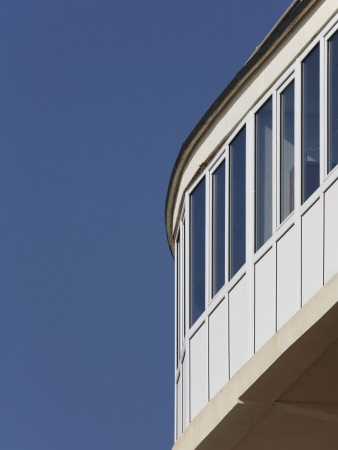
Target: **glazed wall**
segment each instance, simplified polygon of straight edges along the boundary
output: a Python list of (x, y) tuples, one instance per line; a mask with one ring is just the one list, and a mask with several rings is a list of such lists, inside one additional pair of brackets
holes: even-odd
[[(305, 40), (310, 41), (309, 27), (314, 17), (323, 17), (323, 22), (316, 22), (321, 31), (306, 48), (300, 43), (302, 51), (297, 52), (293, 41), (301, 29), (287, 39), (293, 50), (287, 61), (284, 53), (282, 68), (276, 78), (276, 59), (281, 58), (282, 50), (270, 58), (273, 68), (271, 77), (276, 80), (268, 89), (261, 86), (256, 92), (263, 93), (239, 121), (240, 104), (223, 129), (223, 139), (220, 129), (225, 116), (220, 119), (214, 129), (197, 151), (186, 170), (185, 177), (196, 172), (195, 166), (205, 159), (211, 148), (219, 150), (205, 170), (185, 192), (177, 230), (175, 248), (176, 274), (176, 350), (175, 355), (176, 439), (207, 403), (246, 362), (338, 271), (338, 167), (333, 163), (336, 152), (335, 135), (338, 131), (338, 116), (331, 98), (336, 88), (333, 73), (335, 46), (338, 41), (338, 17), (332, 18), (333, 2), (327, 1), (325, 12), (322, 1), (303, 23)], [(306, 102), (306, 83), (313, 82), (316, 90), (316, 60), (318, 54), (318, 104)], [(223, 215), (220, 206), (224, 201), (224, 240), (220, 239), (223, 228), (215, 224)], [(224, 175), (218, 177), (219, 183), (224, 183), (224, 197), (220, 196), (216, 178), (224, 167)], [(260, 201), (271, 216), (269, 220), (257, 210)], [(314, 62), (309, 76), (305, 76), (311, 54)], [(270, 70), (267, 65), (254, 80), (261, 84), (261, 75)], [(259, 158), (263, 158), (262, 170), (259, 171)], [(318, 143), (316, 144), (316, 128), (318, 124)], [(296, 58), (290, 63), (290, 57), (297, 54)], [(239, 156), (244, 146), (244, 158)], [(216, 192), (221, 201), (217, 203)], [(182, 179), (181, 184), (190, 184)]]

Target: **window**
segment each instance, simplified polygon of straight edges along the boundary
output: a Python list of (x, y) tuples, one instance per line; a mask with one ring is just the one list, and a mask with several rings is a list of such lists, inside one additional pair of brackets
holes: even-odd
[(205, 307), (205, 180), (203, 179), (194, 190), (190, 196), (190, 325), (192, 325), (199, 317), (203, 312)]
[(181, 280), (181, 328), (182, 342), (182, 346), (185, 336), (185, 323), (186, 313), (185, 308), (186, 310), (185, 291), (185, 219), (183, 218), (181, 225)]
[(294, 210), (294, 82), (292, 81), (282, 92), (280, 95), (280, 223)]
[(176, 314), (177, 343), (177, 364), (182, 356), (181, 353), (185, 336), (185, 223), (184, 216), (181, 222), (179, 230), (177, 234), (176, 245)]
[(328, 171), (331, 171), (338, 163), (338, 31), (330, 39), (328, 42)]
[(177, 365), (180, 359), (181, 339), (181, 308), (182, 286), (182, 275), (181, 252), (181, 246), (180, 231), (177, 236), (176, 247), (176, 325), (177, 335), (176, 333), (177, 341)]
[(319, 186), (319, 95), (319, 46), (317, 45), (302, 63), (302, 202), (306, 201)]
[[(182, 215), (176, 239), (177, 350), (178, 358), (182, 360), (182, 351), (187, 327), (192, 326), (205, 310), (208, 296), (215, 297), (245, 264), (247, 253), (255, 259), (255, 253), (272, 237), (274, 228), (285, 221), (295, 209), (295, 180), (297, 184), (296, 196), (298, 209), (313, 195), (320, 185), (320, 173), (331, 172), (338, 163), (338, 30), (332, 28), (328, 35), (325, 30), (302, 56), (298, 57), (269, 91), (263, 101), (249, 111), (239, 132), (223, 142), (218, 155), (215, 148), (207, 161), (208, 166), (186, 197), (185, 211)], [(254, 185), (254, 209), (246, 205), (247, 176)], [(327, 112), (320, 118), (322, 96), (325, 86), (327, 99)], [(253, 224), (254, 235), (250, 242), (253, 248), (247, 249), (246, 237)], [(328, 151), (325, 157), (325, 168), (319, 152), (326, 153), (320, 147), (321, 138)], [(248, 230), (246, 226), (247, 211), (253, 212)], [(246, 154), (250, 155), (250, 165), (246, 166)], [(326, 42), (325, 54), (321, 54), (321, 48)], [(246, 148), (246, 140), (254, 145)], [(254, 122), (250, 121), (254, 111)], [(253, 132), (255, 141), (250, 140)], [(295, 175), (295, 160), (297, 171)]]
[(230, 218), (229, 225), (229, 243), (230, 255), (229, 253), (230, 279), (240, 269), (245, 262), (246, 252), (246, 229), (245, 225), (246, 221), (246, 129), (244, 127), (231, 143), (229, 155), (230, 155), (230, 207), (229, 214)]
[(225, 162), (223, 161), (219, 167), (215, 171), (212, 175), (212, 296), (214, 296), (224, 284), (225, 280)]
[(271, 237), (272, 231), (272, 99), (270, 98), (260, 109), (256, 114), (255, 123), (256, 138), (255, 149), (255, 158), (256, 162), (255, 173), (255, 228), (256, 232), (255, 239), (255, 250), (257, 250)]

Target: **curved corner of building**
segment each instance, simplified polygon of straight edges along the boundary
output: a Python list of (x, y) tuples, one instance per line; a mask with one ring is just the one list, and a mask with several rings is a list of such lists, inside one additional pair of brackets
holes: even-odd
[(199, 122), (181, 148), (170, 179), (165, 208), (165, 219), (168, 242), (175, 261), (175, 450), (286, 450), (336, 450), (338, 440), (338, 101), (338, 0), (295, 0), (248, 61)]

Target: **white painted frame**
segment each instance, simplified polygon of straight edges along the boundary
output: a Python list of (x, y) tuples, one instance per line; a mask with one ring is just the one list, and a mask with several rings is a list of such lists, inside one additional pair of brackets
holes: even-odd
[(324, 108), (325, 120), (324, 124), (325, 148), (326, 149), (325, 156), (326, 160), (325, 161), (325, 175), (328, 176), (338, 168), (338, 165), (331, 170), (330, 171), (328, 165), (329, 161), (328, 152), (329, 151), (328, 144), (328, 93), (329, 95), (328, 89), (329, 85), (328, 81), (329, 73), (328, 69), (329, 61), (328, 57), (329, 53), (328, 46), (329, 48), (329, 41), (338, 31), (338, 24), (331, 27), (324, 37), (324, 71), (325, 69), (324, 78), (325, 82), (324, 86)]
[[(224, 148), (220, 154), (215, 161), (211, 166), (208, 172), (210, 187), (208, 195), (209, 199), (209, 206), (208, 219), (210, 233), (207, 236), (208, 241), (209, 261), (210, 262), (207, 268), (209, 283), (207, 300), (208, 298), (208, 306), (219, 294), (219, 292), (223, 290), (223, 288), (227, 281), (227, 265), (225, 259), (225, 268), (224, 279), (225, 281), (223, 287), (218, 290), (215, 295), (212, 295), (213, 266), (213, 239), (212, 235), (213, 225), (213, 218), (214, 214), (213, 207), (213, 195), (214, 197), (213, 181), (212, 180), (213, 176), (219, 167), (224, 163), (225, 165), (225, 186), (227, 182), (227, 161), (225, 155)], [(225, 195), (225, 211), (227, 211), (228, 203)], [(225, 246), (224, 250), (226, 255), (227, 244), (225, 239)]]
[(284, 77), (284, 80), (276, 90), (277, 101), (276, 104), (276, 120), (277, 118), (276, 127), (276, 156), (277, 154), (276, 163), (276, 175), (275, 177), (277, 190), (276, 209), (276, 219), (277, 227), (284, 224), (294, 213), (295, 208), (296, 204), (296, 107), (294, 113), (294, 200), (294, 208), (288, 216), (281, 222), (281, 96), (286, 89), (294, 82), (294, 106), (295, 108), (297, 95), (295, 79), (294, 68), (292, 68), (291, 73)]

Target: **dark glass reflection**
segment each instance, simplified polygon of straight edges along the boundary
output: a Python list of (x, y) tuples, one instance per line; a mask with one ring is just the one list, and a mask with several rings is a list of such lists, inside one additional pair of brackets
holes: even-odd
[(302, 64), (302, 202), (306, 201), (319, 186), (319, 45), (313, 50)]
[(223, 162), (218, 168), (212, 176), (212, 182), (213, 196), (212, 200), (213, 204), (213, 213), (212, 222), (213, 226), (212, 233), (212, 295), (214, 296), (224, 284), (225, 280), (225, 163)]
[(280, 203), (281, 201), (280, 218), (281, 223), (293, 210), (294, 208), (294, 81), (281, 93), (280, 99), (281, 101), (281, 125), (280, 148)]
[(183, 221), (182, 226), (182, 231), (181, 252), (181, 281), (182, 279), (181, 288), (181, 295), (182, 313), (181, 311), (182, 317), (182, 328), (183, 340), (185, 337), (185, 321), (186, 315), (185, 308), (186, 304), (185, 293), (185, 221)]
[(338, 33), (335, 33), (329, 41), (329, 52), (328, 83), (328, 134), (328, 164), (329, 162), (328, 171), (332, 170), (338, 163)]
[(270, 98), (256, 114), (256, 164), (255, 183), (256, 191), (255, 195), (256, 207), (256, 233), (255, 250), (257, 250), (271, 237), (272, 231), (272, 99)]
[(176, 286), (177, 292), (177, 336), (177, 355), (178, 361), (180, 360), (181, 338), (181, 249), (180, 234), (178, 234), (177, 241), (177, 248), (176, 246), (177, 252), (177, 278), (176, 276), (177, 282), (177, 288)]
[(190, 220), (190, 326), (194, 323), (202, 313), (205, 307), (205, 181), (203, 179), (191, 194), (190, 199), (190, 209), (191, 213)]
[(245, 225), (246, 219), (246, 131), (244, 127), (231, 144), (230, 149), (230, 212), (230, 240), (229, 244), (230, 248), (230, 278), (242, 267), (245, 262), (246, 246), (246, 229)]

